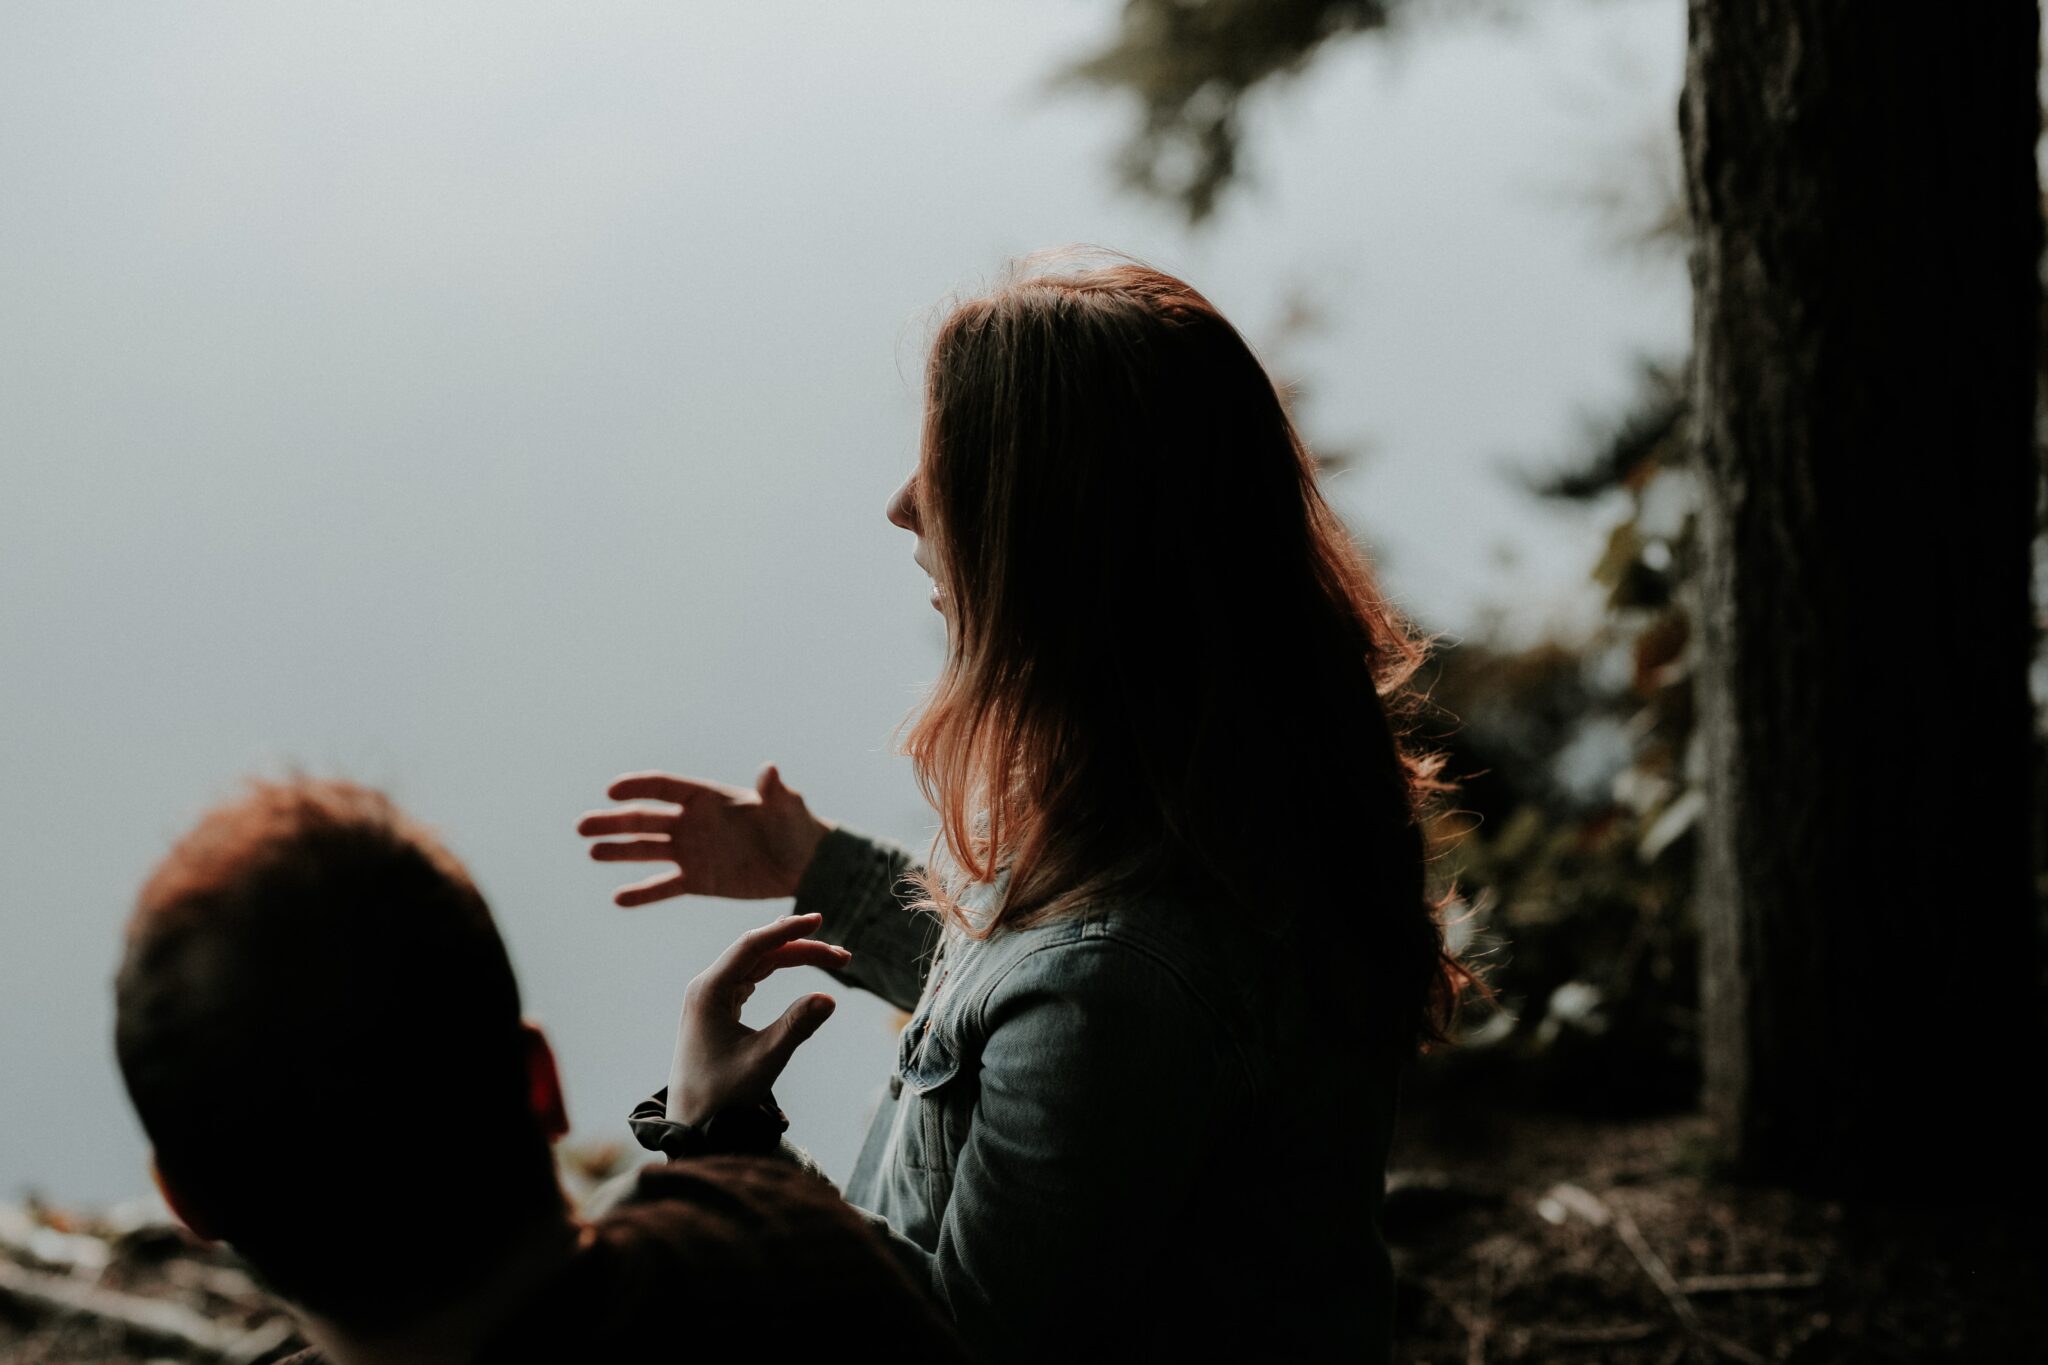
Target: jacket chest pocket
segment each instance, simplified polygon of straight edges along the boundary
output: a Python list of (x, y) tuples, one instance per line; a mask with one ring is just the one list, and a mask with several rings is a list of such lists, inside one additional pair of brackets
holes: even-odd
[(955, 1149), (965, 1139), (966, 1107), (971, 1107), (957, 1045), (933, 1024), (929, 1013), (914, 1019), (904, 1030), (899, 1046), (898, 1072), (903, 1093), (899, 1102), (906, 1107), (902, 1149), (903, 1163), (937, 1176), (950, 1177)]

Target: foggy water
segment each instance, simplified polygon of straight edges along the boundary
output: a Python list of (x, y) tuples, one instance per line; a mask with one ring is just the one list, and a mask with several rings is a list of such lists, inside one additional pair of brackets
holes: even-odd
[[(299, 768), (383, 784), (467, 859), (500, 916), (532, 1012), (556, 1041), (579, 1138), (622, 1137), (630, 1103), (663, 1080), (682, 984), (736, 934), (782, 907), (689, 900), (623, 913), (571, 827), (618, 771), (651, 766), (745, 783), (771, 758), (822, 814), (923, 845), (928, 816), (889, 740), (937, 665), (940, 623), (883, 503), (912, 458), (920, 349), (935, 303), (1027, 250), (1074, 240), (1113, 245), (1190, 276), (1303, 388), (1310, 433), (1367, 455), (1334, 496), (1383, 556), (1394, 591), (1433, 626), (1470, 630), (1490, 603), (1520, 630), (1582, 598), (1598, 523), (1535, 512), (1498, 478), (1505, 457), (1569, 452), (1578, 420), (1625, 390), (1632, 355), (1682, 345), (1685, 300), (1675, 267), (1616, 261), (1585, 197), (1602, 173), (1653, 199), (1658, 168), (1630, 152), (1669, 125), (1683, 40), (1678, 0), (1532, 6), (1525, 22), (1422, 25), (1394, 50), (1356, 42), (1256, 107), (1249, 153), (1256, 183), (1203, 235), (1116, 191), (1107, 167), (1131, 111), (1114, 99), (1046, 96), (1044, 78), (1109, 31), (1115, 4), (416, 4), (144, 6), (37, 0), (0, 9), (0, 1154), (0, 1196), (113, 1199), (144, 1187), (143, 1146), (112, 1070), (108, 981), (133, 888), (174, 837), (243, 775)], [(801, 1140), (842, 1177), (892, 1052), (887, 1011), (841, 991), (842, 1008), (777, 1087)], [(1327, 325), (1291, 337), (1279, 326), (1290, 294), (1307, 298)], [(761, 1020), (818, 980), (791, 977), (761, 991)]]

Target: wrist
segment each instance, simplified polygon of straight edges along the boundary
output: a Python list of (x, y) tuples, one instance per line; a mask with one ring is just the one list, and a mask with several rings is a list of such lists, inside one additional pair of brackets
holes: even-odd
[(792, 842), (788, 865), (787, 894), (795, 895), (825, 838), (837, 825), (833, 822), (819, 819), (806, 811), (804, 821)]
[(775, 1152), (790, 1122), (771, 1094), (756, 1103), (728, 1106), (693, 1124), (673, 1117), (670, 1093), (662, 1092), (636, 1106), (629, 1124), (639, 1144), (673, 1159), (722, 1154), (754, 1154)]
[(662, 1093), (665, 1103), (664, 1118), (673, 1123), (694, 1125), (706, 1120), (726, 1102), (724, 1098), (712, 1093), (701, 1083), (702, 1075), (692, 1076), (693, 1069), (686, 1064), (686, 1045), (679, 1039), (667, 1085)]
[(709, 1103), (702, 1097), (690, 1095), (673, 1083), (668, 1088), (668, 1095), (665, 1108), (665, 1116), (670, 1122), (696, 1127), (705, 1122), (718, 1111), (719, 1106), (714, 1103)]

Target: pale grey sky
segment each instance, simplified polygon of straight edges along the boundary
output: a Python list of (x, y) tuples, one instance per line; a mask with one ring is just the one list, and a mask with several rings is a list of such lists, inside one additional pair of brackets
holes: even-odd
[[(1617, 257), (1583, 200), (1587, 184), (1631, 175), (1633, 147), (1668, 130), (1683, 48), (1679, 0), (1532, 0), (1521, 22), (1422, 22), (1395, 48), (1357, 41), (1256, 105), (1249, 150), (1255, 181), (1203, 235), (1116, 191), (1107, 166), (1129, 112), (1112, 99), (1045, 96), (1046, 75), (1109, 31), (1114, 0), (819, 3), (151, 4), (16, 0), (0, 10), (0, 1096), (0, 1193), (106, 1200), (144, 1187), (143, 1148), (111, 1067), (108, 981), (133, 887), (174, 836), (243, 774), (297, 766), (381, 783), (450, 838), (495, 901), (532, 1009), (557, 1040), (580, 1137), (620, 1136), (625, 1108), (663, 1078), (681, 985), (737, 932), (780, 907), (691, 902), (627, 913), (609, 907), (612, 870), (585, 862), (570, 825), (619, 770), (655, 766), (746, 782), (770, 758), (830, 816), (921, 842), (927, 817), (889, 737), (935, 668), (939, 642), (921, 578), (880, 508), (912, 457), (920, 347), (937, 302), (994, 275), (1008, 256), (1070, 241), (1103, 243), (1186, 274), (1268, 349), (1288, 295), (1309, 297), (1329, 323), (1273, 357), (1307, 384), (1311, 432), (1372, 453), (1335, 495), (1383, 557), (1394, 591), (1433, 626), (1471, 630), (1488, 604), (1526, 631), (1577, 590), (1598, 543), (1597, 522), (1537, 512), (1497, 477), (1502, 457), (1570, 451), (1578, 419), (1625, 391), (1634, 354), (1677, 351), (1687, 323), (1679, 270)], [(891, 1052), (884, 1011), (844, 998), (779, 1090), (803, 1140), (842, 1175)], [(762, 1018), (811, 981), (763, 991)]]

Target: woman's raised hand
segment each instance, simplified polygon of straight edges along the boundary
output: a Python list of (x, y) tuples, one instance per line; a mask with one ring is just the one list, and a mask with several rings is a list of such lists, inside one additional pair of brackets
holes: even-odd
[(784, 785), (774, 764), (764, 768), (753, 790), (655, 772), (627, 774), (607, 788), (611, 799), (644, 803), (585, 814), (577, 825), (578, 833), (601, 841), (590, 845), (590, 857), (599, 861), (674, 863), (675, 869), (620, 888), (614, 894), (614, 903), (630, 908), (686, 893), (741, 899), (779, 898), (793, 895), (829, 825), (810, 814), (801, 796)]
[(787, 916), (743, 935), (715, 963), (691, 981), (686, 992), (668, 1091), (667, 1114), (672, 1120), (696, 1125), (724, 1108), (763, 1101), (794, 1052), (833, 1012), (832, 997), (814, 993), (798, 999), (775, 1021), (759, 1031), (746, 1027), (739, 1017), (756, 984), (780, 968), (807, 965), (832, 970), (845, 966), (852, 956), (846, 949), (803, 937), (822, 923), (819, 915)]

